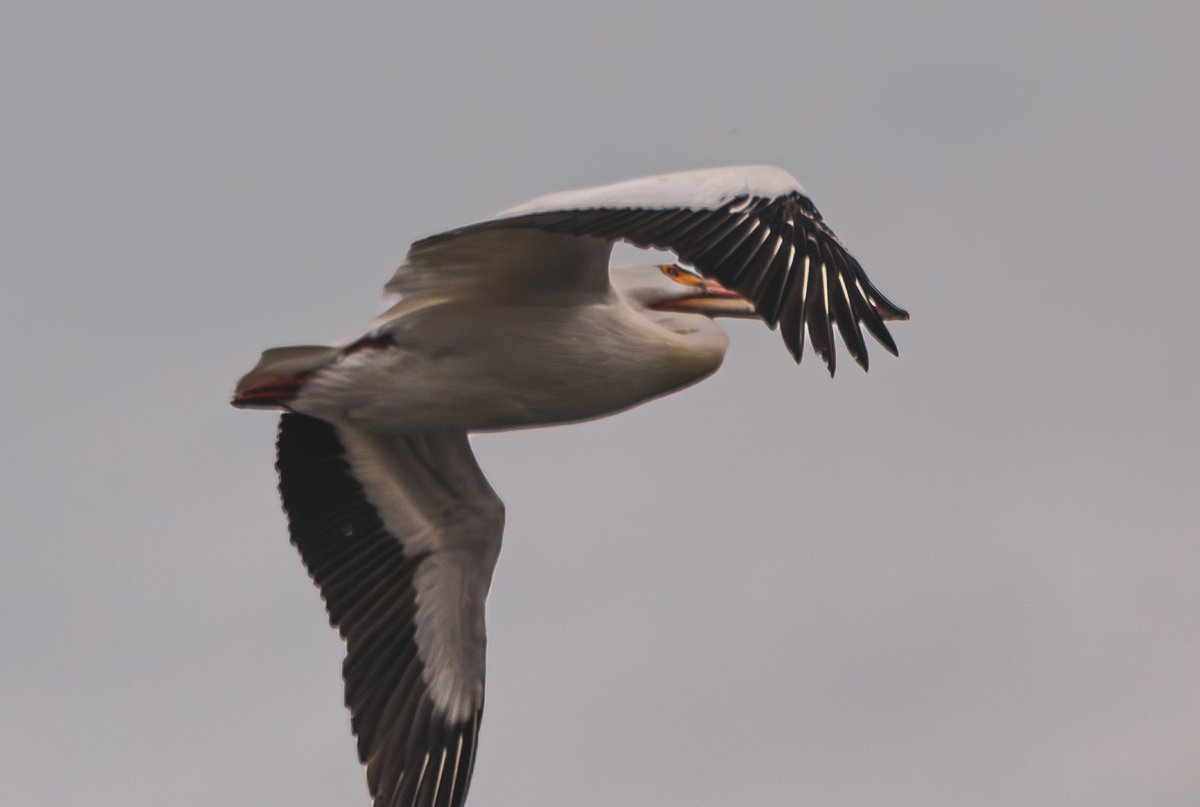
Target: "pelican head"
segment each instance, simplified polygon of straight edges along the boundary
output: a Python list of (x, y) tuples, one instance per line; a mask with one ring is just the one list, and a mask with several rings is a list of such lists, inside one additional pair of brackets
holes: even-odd
[(611, 282), (618, 292), (635, 307), (661, 312), (702, 314), (709, 317), (723, 316), (744, 318), (757, 316), (753, 304), (748, 300), (714, 280), (704, 278), (697, 273), (678, 264), (639, 265), (616, 267), (611, 270)]

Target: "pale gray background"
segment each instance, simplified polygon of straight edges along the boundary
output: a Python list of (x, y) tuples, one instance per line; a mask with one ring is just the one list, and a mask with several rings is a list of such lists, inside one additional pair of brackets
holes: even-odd
[(902, 358), (875, 351), (869, 376), (847, 362), (833, 383), (811, 359), (797, 370), (775, 333), (739, 322), (725, 369), (705, 385), (605, 422), (476, 439), (482, 465), (509, 506), (509, 529), (490, 602), (489, 698), (470, 805), (597, 805), (1194, 805), (1200, 803), (1200, 594), (1197, 271), (1200, 4), (1175, 4), (533, 3), (407, 8), (397, 3), (208, 2), (5, 3), (0, 20), (0, 254), (4, 358), (0, 631), (0, 802), (4, 805), (366, 805), (338, 680), (341, 648), (286, 538), (272, 471), (273, 416), (228, 408), (230, 386), (266, 346), (355, 337), (378, 307), (378, 290), (412, 239), (553, 190), (670, 170), (742, 162), (775, 162), (796, 173), (884, 291), (915, 315), (895, 330)]

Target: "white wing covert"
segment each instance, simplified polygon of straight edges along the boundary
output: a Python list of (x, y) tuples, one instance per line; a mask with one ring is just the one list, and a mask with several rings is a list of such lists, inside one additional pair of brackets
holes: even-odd
[(418, 241), (410, 247), (405, 260), (385, 286), (386, 291), (400, 294), (406, 302), (441, 297), (456, 299), (471, 298), (499, 302), (554, 295), (578, 302), (604, 298), (610, 291), (608, 266), (613, 242), (605, 239), (547, 232), (535, 229), (489, 229), (472, 230), (441, 238)]

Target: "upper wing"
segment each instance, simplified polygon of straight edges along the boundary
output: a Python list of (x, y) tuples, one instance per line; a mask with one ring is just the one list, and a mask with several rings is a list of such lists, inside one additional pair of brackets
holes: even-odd
[(280, 488), (293, 542), (322, 594), (331, 621), (348, 645), (343, 670), (346, 700), (375, 807), (460, 807), (465, 798), (474, 763), (483, 698), (485, 644), (484, 603), (500, 547), (504, 508), (478, 469), (465, 434), (378, 435), (336, 426), (305, 415), (283, 414), (277, 444)]
[(826, 224), (800, 184), (784, 170), (769, 166), (737, 166), (667, 174), (583, 190), (552, 194), (501, 213), (497, 218), (416, 241), (409, 256), (432, 253), (486, 233), (541, 232), (588, 237), (671, 250), (704, 274), (741, 293), (755, 304), (758, 314), (773, 328), (779, 324), (785, 342), (798, 363), (802, 357), (806, 328), (815, 350), (834, 372), (833, 328), (835, 324), (849, 352), (865, 368), (869, 363), (859, 324), (894, 355), (898, 350), (883, 321), (908, 318), (908, 314), (885, 298), (871, 283), (862, 268)]

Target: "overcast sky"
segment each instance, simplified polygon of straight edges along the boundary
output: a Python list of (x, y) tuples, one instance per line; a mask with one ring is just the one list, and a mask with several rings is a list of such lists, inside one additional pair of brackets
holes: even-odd
[(0, 16), (0, 331), (5, 349), (0, 466), (0, 803), (17, 806), (367, 805), (340, 687), (341, 646), (287, 539), (272, 469), (275, 415), (230, 409), (231, 386), (267, 346), (351, 339), (378, 309), (380, 288), (412, 240), (547, 192), (672, 170), (745, 162), (776, 163), (796, 174), (882, 291), (914, 315), (894, 328), (900, 359), (875, 349), (869, 375), (846, 360), (833, 382), (811, 357), (796, 369), (776, 333), (735, 322), (726, 367), (703, 385), (604, 422), (474, 439), (482, 467), (508, 506), (508, 530), (489, 605), (488, 697), (470, 805), (645, 805), (1167, 807), (1200, 804), (1200, 345), (1197, 223), (1200, 219), (1200, 5), (1108, 3), (481, 3), (141, 2), (103, 2), (6, 2)]

